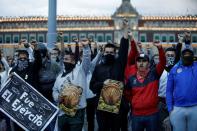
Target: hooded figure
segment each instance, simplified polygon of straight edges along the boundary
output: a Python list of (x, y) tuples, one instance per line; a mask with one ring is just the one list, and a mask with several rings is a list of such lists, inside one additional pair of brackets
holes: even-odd
[(48, 59), (48, 54), (47, 56), (48, 51), (46, 46), (42, 43), (39, 43), (37, 46), (38, 49), (41, 55), (42, 59), (42, 65), (39, 71), (39, 79), (38, 83), (40, 93), (44, 95), (42, 96), (45, 96), (49, 101), (53, 102), (52, 93), (52, 89), (55, 82), (56, 78), (60, 72), (60, 66), (55, 62), (53, 62)]
[(173, 131), (187, 131), (185, 130), (191, 131), (195, 131), (197, 130), (197, 126), (195, 122), (193, 121), (197, 121), (197, 111), (196, 113), (197, 107), (197, 92), (196, 94), (197, 86), (197, 74), (196, 76), (197, 68), (197, 62), (193, 62), (194, 54), (193, 50), (191, 46), (186, 45), (181, 52), (181, 61), (174, 66), (171, 70), (168, 76), (167, 86), (166, 93), (166, 101), (168, 109), (170, 113), (170, 121), (173, 127)]

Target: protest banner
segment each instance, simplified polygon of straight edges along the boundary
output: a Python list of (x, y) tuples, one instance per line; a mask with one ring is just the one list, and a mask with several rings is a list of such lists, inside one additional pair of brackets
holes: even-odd
[(15, 73), (13, 73), (9, 80), (6, 83), (2, 88), (0, 92), (0, 110), (25, 130), (36, 131), (43, 131), (52, 120), (58, 112), (58, 108), (45, 98), (37, 91), (30, 85), (27, 83)]

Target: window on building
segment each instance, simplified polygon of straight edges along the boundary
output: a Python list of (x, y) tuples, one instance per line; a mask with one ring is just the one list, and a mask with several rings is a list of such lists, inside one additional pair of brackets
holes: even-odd
[(36, 34), (30, 34), (29, 39), (29, 41), (36, 40)]
[(106, 35), (106, 42), (111, 41), (112, 41), (112, 35)]
[(88, 38), (93, 40), (94, 42), (95, 38), (95, 35), (94, 34), (90, 34), (89, 33)]
[(140, 41), (143, 42), (147, 42), (146, 34), (140, 34)]
[(21, 38), (21, 39), (25, 39), (28, 40), (28, 37), (26, 35), (22, 35)]
[(75, 41), (73, 40), (78, 38), (77, 35), (72, 35), (71, 37), (71, 41), (73, 42)]
[(39, 36), (38, 38), (38, 42), (44, 42), (44, 36)]
[(162, 42), (167, 42), (167, 36), (162, 36)]
[(192, 41), (193, 43), (197, 43), (197, 35), (193, 36), (192, 37)]
[(97, 37), (97, 41), (100, 42), (104, 42), (104, 38), (103, 35), (98, 35)]
[(154, 35), (154, 41), (159, 40), (160, 40), (160, 36), (158, 35)]
[(13, 39), (14, 43), (19, 43), (19, 36), (14, 36), (14, 41)]
[(175, 42), (175, 36), (171, 35), (169, 37), (169, 42)]
[(30, 39), (30, 41), (35, 40), (37, 38), (33, 36), (31, 36)]
[(140, 39), (141, 42), (145, 42), (146, 40), (145, 41), (145, 36), (141, 36)]
[(6, 36), (6, 40), (5, 38), (6, 43), (11, 43), (11, 37), (10, 36)]
[(3, 36), (0, 36), (0, 43), (3, 43)]
[(80, 39), (86, 38), (86, 34), (80, 34)]
[(68, 35), (65, 35), (64, 37), (64, 41), (65, 43), (69, 42), (69, 38)]

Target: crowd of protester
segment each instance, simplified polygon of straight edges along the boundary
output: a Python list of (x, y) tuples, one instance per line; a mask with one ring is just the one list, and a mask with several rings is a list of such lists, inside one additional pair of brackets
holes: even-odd
[[(197, 131), (197, 68), (197, 64), (191, 42), (188, 31), (183, 37), (178, 36), (178, 41), (176, 45), (165, 49), (157, 40), (151, 45), (145, 46), (135, 40), (132, 34), (129, 30), (129, 25), (127, 20), (123, 20), (123, 37), (121, 38), (119, 47), (111, 42), (107, 43), (103, 46), (99, 45), (87, 38), (84, 38), (80, 40), (76, 39), (75, 44), (66, 46), (66, 48), (60, 49), (57, 47), (49, 49), (46, 44), (40, 43), (33, 41), (29, 43), (23, 39), (19, 44), (24, 48), (19, 48), (13, 56), (6, 57), (2, 51), (0, 54), (0, 77), (1, 89), (13, 72), (17, 73), (24, 80), (31, 85), (47, 99), (58, 107), (65, 100), (61, 96), (64, 85), (71, 84), (82, 87), (82, 92), (78, 104), (76, 114), (73, 116), (68, 115), (60, 108), (58, 115), (52, 121), (45, 130), (50, 131), (56, 130), (59, 131), (80, 131), (85, 130), (92, 131), (96, 130), (101, 131), (126, 131), (130, 130), (135, 131)], [(108, 79), (115, 80), (124, 83), (124, 88), (121, 100), (120, 108), (118, 114), (100, 110), (97, 109), (101, 93), (104, 83)], [(19, 131), (24, 129), (13, 123), (5, 114), (0, 113), (1, 120), (0, 125), (0, 130), (11, 131)], [(84, 126), (85, 117), (87, 120), (87, 130)], [(98, 124), (98, 129), (96, 128), (95, 119)], [(153, 48), (159, 51), (152, 51)]]

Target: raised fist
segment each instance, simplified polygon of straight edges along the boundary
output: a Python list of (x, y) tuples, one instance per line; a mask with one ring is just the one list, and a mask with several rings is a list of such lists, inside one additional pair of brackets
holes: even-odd
[(157, 48), (161, 48), (162, 46), (160, 42), (159, 41), (155, 41), (154, 43), (153, 41), (153, 45), (157, 47)]
[(89, 40), (86, 38), (82, 38), (84, 39), (80, 40), (80, 43), (83, 45), (81, 46), (85, 46), (89, 44)]
[(182, 34), (178, 34), (178, 41), (179, 43), (183, 43), (184, 37)]
[(125, 17), (123, 20), (123, 27), (124, 29), (129, 27), (129, 22)]

